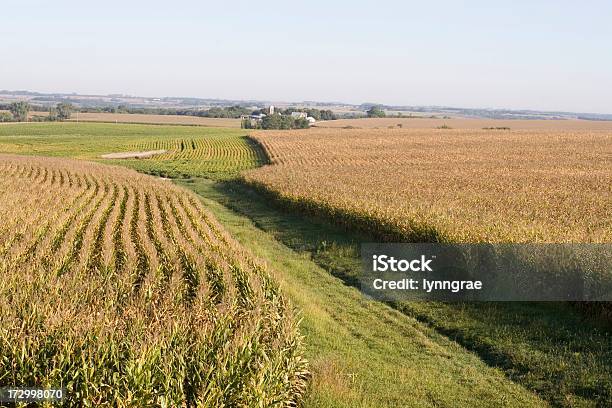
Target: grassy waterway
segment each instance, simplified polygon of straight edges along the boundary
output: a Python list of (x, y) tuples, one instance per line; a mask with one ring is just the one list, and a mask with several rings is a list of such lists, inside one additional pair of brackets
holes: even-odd
[[(465, 361), (465, 355), (472, 355), (471, 364), (475, 364), (479, 375), (469, 380), (455, 377), (453, 381), (482, 383), (484, 373), (497, 373), (529, 390), (553, 406), (609, 406), (612, 402), (612, 337), (608, 328), (586, 318), (572, 307), (557, 303), (461, 303), (417, 302), (389, 305), (366, 301), (355, 288), (360, 267), (359, 248), (361, 242), (373, 241), (367, 235), (343, 230), (322, 220), (281, 210), (261, 194), (238, 182), (215, 183), (201, 178), (180, 183), (202, 195), (225, 227), (257, 255), (269, 261), (296, 305), (304, 310), (303, 326), (315, 372), (311, 400), (320, 401), (313, 406), (336, 406), (332, 401), (342, 405), (343, 398), (335, 400), (336, 391), (327, 394), (333, 385), (327, 383), (329, 358), (333, 361), (334, 369), (357, 381), (352, 388), (355, 401), (372, 396), (372, 406), (397, 405), (401, 394), (410, 401), (418, 401), (426, 406), (430, 401), (401, 391), (415, 386), (455, 396), (463, 392), (452, 382), (436, 383), (436, 375), (448, 375), (448, 361), (434, 359), (429, 350), (415, 359), (413, 347), (416, 339), (425, 339), (432, 344), (441, 341), (449, 361)], [(479, 400), (470, 406), (504, 406), (499, 400), (476, 393), (471, 396)], [(524, 404), (504, 396), (509, 391), (499, 388), (497, 395), (509, 406)], [(340, 333), (346, 333), (350, 340), (341, 340)], [(412, 369), (421, 374), (415, 379)], [(462, 405), (456, 402), (448, 406)]]
[[(301, 330), (304, 336), (313, 375), (306, 405), (310, 407), (416, 407), (547, 406), (546, 402), (524, 387), (509, 380), (501, 370), (487, 366), (478, 356), (414, 318), (401, 313), (384, 304), (367, 300), (356, 290), (318, 265), (316, 257), (307, 251), (294, 250), (282, 242), (282, 231), (266, 228), (286, 222), (286, 227), (292, 226), (292, 218), (265, 208), (264, 203), (250, 196), (239, 197), (221, 193), (209, 179), (179, 183), (199, 193), (206, 205), (230, 233), (257, 256), (267, 261), (281, 285), (283, 291), (302, 312)], [(251, 219), (225, 206), (230, 201), (237, 206), (249, 207), (253, 211)], [(285, 233), (294, 234), (293, 246), (300, 246), (299, 230), (287, 229)], [(305, 220), (302, 228), (309, 228)]]

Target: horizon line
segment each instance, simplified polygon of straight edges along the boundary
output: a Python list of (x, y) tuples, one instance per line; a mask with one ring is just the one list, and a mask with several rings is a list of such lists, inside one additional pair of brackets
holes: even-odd
[(555, 114), (575, 114), (612, 116), (612, 113), (545, 109), (527, 108), (489, 107), (471, 107), (465, 106), (402, 104), (391, 104), (367, 101), (359, 103), (354, 103), (339, 101), (309, 100), (295, 101), (264, 99), (240, 98), (225, 98), (193, 96), (149, 96), (119, 93), (85, 93), (60, 91), (50, 92), (43, 92), (34, 90), (20, 89), (16, 90), (0, 89), (0, 94), (19, 95), (19, 93), (28, 93), (42, 95), (75, 96), (94, 97), (116, 97), (152, 99), (198, 99), (206, 101), (244, 102), (267, 103), (272, 104), (276, 103), (285, 104), (304, 104), (313, 103), (342, 105), (356, 107), (365, 106), (373, 106), (405, 108), (432, 108), (462, 110), (481, 110), (494, 112), (499, 111), (521, 112)]

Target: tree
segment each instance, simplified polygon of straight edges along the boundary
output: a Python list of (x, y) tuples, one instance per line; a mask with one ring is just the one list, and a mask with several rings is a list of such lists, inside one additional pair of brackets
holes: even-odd
[(386, 115), (384, 111), (378, 106), (372, 106), (366, 113), (369, 118), (378, 118), (385, 117)]
[(323, 120), (336, 120), (337, 118), (335, 114), (330, 110), (321, 110), (320, 113), (320, 119)]
[(0, 112), (0, 122), (10, 122), (14, 120), (12, 114), (8, 112)]
[(295, 120), (294, 125), (295, 128), (302, 129), (309, 128), (310, 123), (309, 122), (307, 119), (303, 118), (299, 118)]
[(282, 122), (282, 118), (280, 114), (276, 113), (275, 114), (269, 115), (264, 117), (261, 125), (262, 129), (281, 129)]
[(57, 121), (58, 119), (58, 109), (53, 107), (51, 107), (49, 111), (49, 115), (47, 116), (47, 120), (50, 121)]
[(29, 110), (30, 112), (30, 106), (27, 102), (22, 101), (18, 102), (13, 102), (10, 106), (10, 112), (12, 113), (14, 120), (20, 122), (27, 121)]
[(72, 104), (62, 102), (64, 103), (59, 103), (56, 108), (57, 114), (57, 119), (61, 121), (65, 120), (70, 119), (72, 111), (74, 109)]
[(294, 119), (290, 116), (286, 115), (280, 115), (280, 129), (290, 129), (294, 128), (295, 123)]
[(288, 115), (282, 115), (278, 113), (274, 113), (274, 114), (264, 117), (261, 123), (261, 129), (286, 129), (305, 128), (309, 128), (309, 123), (307, 119), (301, 118), (295, 119)]
[(306, 109), (306, 114), (311, 117), (318, 121), (319, 120), (321, 119), (321, 111), (317, 109)]
[(257, 129), (261, 127), (260, 123), (257, 122), (257, 121), (247, 118), (241, 121), (241, 128), (244, 129)]

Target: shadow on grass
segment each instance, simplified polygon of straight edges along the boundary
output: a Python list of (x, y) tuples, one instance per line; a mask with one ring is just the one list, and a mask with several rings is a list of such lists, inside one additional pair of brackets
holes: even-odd
[[(555, 406), (612, 406), (612, 333), (609, 328), (564, 303), (510, 302), (448, 303), (436, 302), (399, 302), (391, 305), (409, 316), (427, 324), (464, 347), (476, 353), (489, 365), (502, 369), (509, 378), (537, 392)], [(321, 267), (351, 286), (358, 287), (358, 275), (361, 269), (360, 244), (378, 240), (367, 233), (350, 231), (344, 227), (331, 224), (329, 220), (294, 210), (288, 210), (268, 196), (237, 180), (217, 182), (200, 178), (181, 182), (202, 195), (214, 200), (251, 219), (257, 227), (273, 235), (276, 239), (299, 253), (305, 254)]]

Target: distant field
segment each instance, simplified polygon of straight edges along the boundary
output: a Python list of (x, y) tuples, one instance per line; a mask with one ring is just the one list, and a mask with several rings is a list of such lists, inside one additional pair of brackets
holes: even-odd
[(608, 132), (446, 130), (377, 130), (311, 129), (303, 131), (254, 132), (253, 137), (261, 143), (270, 156), (272, 165), (246, 172), (246, 180), (273, 192), (290, 203), (332, 215), (336, 220), (399, 240), (433, 240), (467, 242), (612, 242), (612, 134)]
[(315, 127), (322, 128), (343, 128), (349, 126), (357, 128), (379, 128), (398, 127), (400, 123), (402, 128), (434, 128), (446, 126), (456, 129), (481, 129), (487, 127), (508, 127), (514, 130), (603, 130), (612, 131), (612, 121), (561, 120), (510, 120), (476, 119), (437, 119), (415, 118), (365, 118), (363, 119), (344, 119), (332, 121), (323, 121), (316, 123)]
[(0, 330), (0, 383), (61, 387), (67, 388), (65, 406), (270, 406), (276, 404), (292, 407), (305, 390), (305, 364), (301, 356), (300, 339), (292, 313), (266, 269), (226, 233), (196, 196), (172, 184), (119, 167), (66, 159), (0, 155)]
[[(231, 128), (240, 128), (242, 122), (238, 119), (211, 118), (181, 115), (161, 115), (139, 114), (105, 113), (73, 113), (72, 117), (69, 121), (74, 121), (85, 122), (133, 123), (140, 124), (194, 125), (210, 127)], [(30, 111), (27, 117), (40, 116), (47, 116), (49, 112), (42, 112)]]
[[(0, 152), (33, 155), (62, 156), (101, 161), (128, 166), (138, 170), (166, 177), (181, 177), (196, 176), (222, 178), (233, 177), (240, 171), (258, 166), (266, 161), (265, 155), (258, 146), (239, 129), (213, 128), (190, 126), (170, 126), (127, 124), (90, 123), (25, 123), (0, 125)], [(140, 151), (152, 151), (166, 149), (166, 153), (142, 159), (102, 159), (102, 155)]]
[[(138, 114), (108, 113), (78, 113), (78, 121), (131, 123), (154, 124), (168, 124), (195, 125), (211, 127), (217, 127), (240, 128), (241, 123), (239, 119), (213, 118), (179, 115), (160, 115)], [(73, 114), (71, 121), (77, 121), (77, 115)]]

